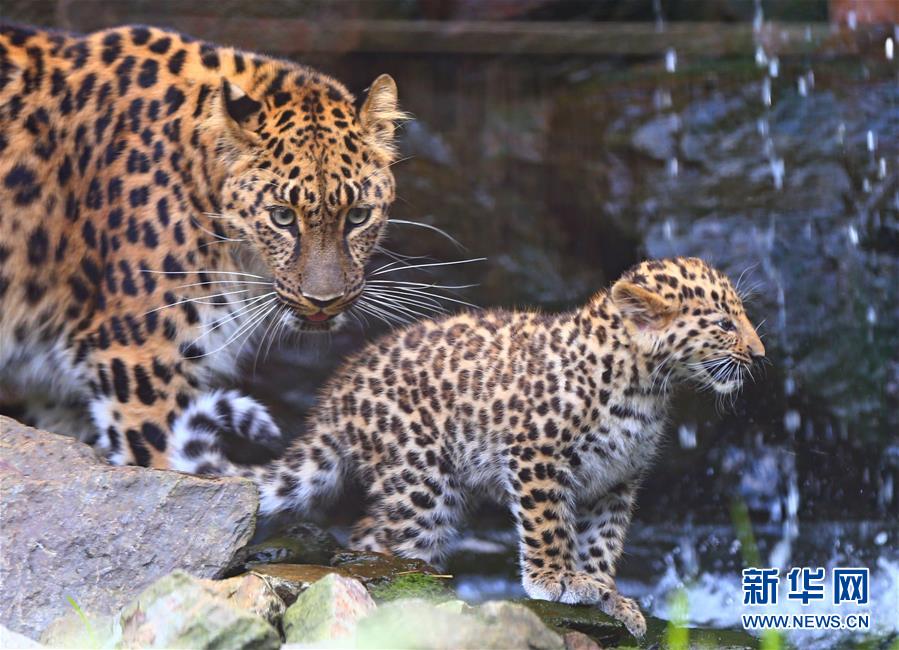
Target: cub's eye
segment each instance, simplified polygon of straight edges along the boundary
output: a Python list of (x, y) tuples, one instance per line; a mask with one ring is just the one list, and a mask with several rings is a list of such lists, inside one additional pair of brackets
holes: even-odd
[(296, 219), (296, 214), (293, 209), (283, 206), (270, 206), (268, 209), (272, 222), (279, 227), (288, 227), (294, 223)]
[(347, 212), (346, 219), (348, 224), (353, 227), (361, 226), (368, 221), (371, 215), (372, 209), (367, 207), (356, 207), (351, 209)]
[(716, 323), (722, 330), (727, 331), (735, 331), (736, 327), (730, 319), (725, 318), (720, 320)]

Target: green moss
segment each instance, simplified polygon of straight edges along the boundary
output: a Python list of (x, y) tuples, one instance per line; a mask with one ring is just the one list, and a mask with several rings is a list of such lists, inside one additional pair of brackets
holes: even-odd
[(419, 572), (414, 572), (395, 576), (391, 580), (369, 586), (370, 593), (376, 601), (383, 602), (406, 598), (418, 598), (433, 601), (445, 601), (454, 597), (452, 591), (447, 587), (445, 579), (437, 578), (431, 575)]

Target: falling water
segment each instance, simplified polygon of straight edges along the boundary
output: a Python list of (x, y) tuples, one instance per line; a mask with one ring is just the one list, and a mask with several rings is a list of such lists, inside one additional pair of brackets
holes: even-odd
[(677, 64), (677, 54), (675, 48), (670, 48), (666, 51), (665, 58), (665, 67), (667, 72), (672, 73), (676, 72)]

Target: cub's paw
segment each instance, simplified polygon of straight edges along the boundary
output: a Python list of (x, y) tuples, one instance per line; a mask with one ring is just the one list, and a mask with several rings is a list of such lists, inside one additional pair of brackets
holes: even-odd
[(614, 585), (607, 585), (589, 575), (570, 571), (550, 571), (536, 572), (525, 576), (523, 580), (523, 586), (528, 595), (533, 598), (555, 601), (570, 604), (594, 604), (600, 602), (604, 597), (609, 598), (615, 594)]
[(646, 622), (637, 604), (634, 600), (613, 592), (611, 596), (606, 600), (601, 602), (601, 608), (603, 612), (623, 623), (632, 636), (637, 638), (641, 638), (645, 635), (646, 629)]

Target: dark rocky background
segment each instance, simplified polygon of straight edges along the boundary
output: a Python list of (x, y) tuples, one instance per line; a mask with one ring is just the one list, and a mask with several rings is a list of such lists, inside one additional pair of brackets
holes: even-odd
[[(486, 263), (444, 267), (418, 275), (450, 284), (479, 283), (458, 296), (481, 305), (572, 307), (644, 256), (701, 255), (756, 289), (749, 312), (764, 334), (771, 363), (733, 404), (716, 405), (710, 396), (682, 395), (671, 424), (671, 437), (641, 494), (632, 556), (623, 566), (623, 578), (655, 582), (658, 573), (673, 568), (677, 581), (702, 580), (703, 572), (737, 574), (741, 561), (731, 525), (732, 502), (747, 504), (765, 558), (821, 565), (851, 558), (884, 568), (897, 581), (899, 437), (899, 62), (886, 58), (885, 39), (897, 40), (895, 3), (731, 1), (489, 2), (299, 2), (269, 0), (180, 2), (5, 1), (3, 18), (83, 30), (132, 21), (169, 25), (207, 38), (298, 59), (342, 79), (358, 94), (382, 71), (397, 79), (403, 106), (416, 117), (401, 130), (403, 162), (396, 166), (399, 197), (392, 216), (441, 227), (467, 247), (464, 251), (429, 230), (393, 225), (387, 248), (440, 261), (486, 256)], [(296, 430), (319, 382), (342, 355), (363, 343), (363, 333), (351, 328), (326, 342), (284, 347), (247, 364), (246, 383), (263, 401), (274, 403), (287, 429)], [(486, 509), (477, 522), (500, 547), (509, 540), (489, 532), (501, 525), (502, 515)], [(478, 578), (495, 571), (483, 552), (458, 570)], [(508, 552), (502, 551), (495, 574), (509, 574)]]

